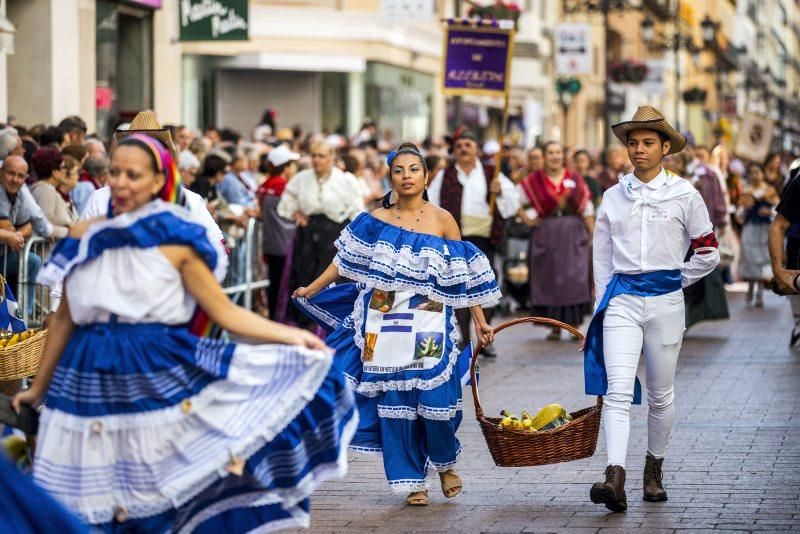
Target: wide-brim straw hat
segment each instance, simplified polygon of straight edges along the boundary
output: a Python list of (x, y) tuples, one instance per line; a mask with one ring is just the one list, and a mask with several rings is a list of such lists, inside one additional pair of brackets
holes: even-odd
[(667, 155), (677, 153), (683, 150), (688, 140), (668, 123), (663, 114), (653, 107), (646, 105), (638, 108), (631, 120), (613, 125), (612, 130), (615, 135), (623, 144), (627, 144), (627, 136), (629, 132), (642, 129), (660, 132), (666, 135), (670, 141), (670, 149)]
[(114, 139), (118, 142), (133, 134), (143, 134), (154, 138), (161, 142), (169, 151), (174, 159), (177, 155), (177, 151), (172, 139), (170, 131), (160, 125), (154, 111), (142, 111), (137, 114), (127, 130), (116, 130), (114, 134)]

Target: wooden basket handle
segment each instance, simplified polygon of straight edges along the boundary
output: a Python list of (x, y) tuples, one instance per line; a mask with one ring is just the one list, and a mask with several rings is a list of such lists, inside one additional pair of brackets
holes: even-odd
[[(494, 328), (495, 334), (513, 326), (524, 323), (528, 323), (558, 327), (567, 331), (583, 342), (584, 336), (578, 329), (568, 324), (553, 319), (529, 316), (512, 320), (502, 324)], [(484, 417), (484, 413), (480, 402), (478, 390), (476, 373), (478, 355), (485, 345), (479, 340), (472, 355), (470, 368), (471, 386), (475, 408), (476, 415), (479, 419)]]

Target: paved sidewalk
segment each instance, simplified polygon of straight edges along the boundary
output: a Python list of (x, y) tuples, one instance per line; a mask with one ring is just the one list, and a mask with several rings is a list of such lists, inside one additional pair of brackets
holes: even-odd
[[(642, 502), (641, 476), (646, 446), (646, 407), (633, 407), (627, 486), (629, 508), (627, 514), (612, 514), (588, 501), (589, 485), (602, 477), (606, 457), (602, 431), (595, 457), (571, 463), (529, 468), (499, 468), (494, 466), (474, 416), (471, 393), (466, 388), (464, 420), (459, 435), (465, 447), (459, 469), (465, 485), (462, 496), (447, 502), (436, 485), (428, 508), (406, 508), (403, 497), (391, 493), (386, 483), (380, 458), (351, 454), (350, 472), (344, 480), (328, 483), (312, 497), (312, 532), (604, 532), (642, 529), (648, 532), (728, 530), (800, 530), (800, 353), (788, 350), (788, 338), (792, 320), (787, 301), (768, 294), (765, 309), (745, 308), (743, 294), (729, 294), (732, 320), (697, 325), (687, 333), (678, 367), (676, 382), (676, 421), (664, 465), (664, 484), (670, 495), (667, 503)], [(546, 329), (522, 325), (498, 334), (499, 361), (482, 364), (480, 393), (485, 411), (491, 415), (506, 407), (518, 413), (522, 409), (535, 410), (549, 402), (558, 402), (572, 410), (591, 405), (595, 401), (583, 394), (582, 359), (574, 342), (545, 343)]]

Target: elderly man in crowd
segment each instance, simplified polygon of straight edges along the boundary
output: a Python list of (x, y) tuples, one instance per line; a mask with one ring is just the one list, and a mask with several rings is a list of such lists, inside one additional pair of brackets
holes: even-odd
[[(0, 240), (7, 246), (2, 252), (3, 257), (0, 265), (5, 265), (5, 275), (11, 277), (19, 277), (19, 254), (26, 242), (35, 233), (44, 237), (50, 237), (53, 233), (53, 228), (25, 185), (28, 174), (28, 165), (21, 156), (12, 155), (4, 159), (0, 175), (0, 229), (2, 233)], [(28, 258), (28, 279), (34, 281), (43, 261), (37, 254), (30, 254)], [(35, 284), (31, 282), (27, 288), (27, 312), (33, 314)]]
[(24, 149), (22, 141), (16, 129), (8, 127), (0, 131), (0, 163), (10, 155), (22, 156), (24, 153)]
[(88, 156), (89, 158), (96, 157), (107, 157), (107, 151), (104, 143), (100, 139), (94, 138), (87, 138), (84, 144), (85, 148), (86, 146)]
[[(520, 208), (520, 204), (515, 184), (500, 172), (495, 179), (495, 166), (479, 161), (477, 139), (471, 131), (462, 130), (453, 136), (453, 149), (455, 153), (455, 162), (437, 174), (431, 181), (428, 188), (430, 202), (440, 206), (450, 212), (459, 226), (464, 241), (469, 241), (479, 248), (493, 265), (496, 249), (502, 238), (505, 220), (516, 215)], [(470, 339), (470, 313), (468, 308), (456, 311), (464, 342)], [(482, 354), (488, 357), (496, 357), (495, 348), (490, 344), (484, 347)], [(493, 309), (485, 309), (484, 313), (487, 321), (491, 320)], [(492, 196), (495, 202), (492, 207)]]
[(79, 182), (75, 188), (71, 193), (71, 197), (78, 213), (82, 213), (92, 193), (105, 185), (108, 176), (109, 160), (105, 155), (88, 156), (80, 173)]

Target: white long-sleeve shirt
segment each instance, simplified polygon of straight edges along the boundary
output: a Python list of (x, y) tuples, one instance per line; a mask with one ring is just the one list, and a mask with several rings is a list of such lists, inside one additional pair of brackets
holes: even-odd
[(681, 270), (683, 287), (687, 287), (712, 271), (719, 262), (719, 254), (716, 248), (707, 247), (697, 250), (688, 262), (683, 262), (693, 240), (706, 236), (714, 231), (707, 209), (699, 193), (688, 181), (663, 170), (656, 178), (645, 184), (631, 174), (626, 175), (619, 183), (605, 192), (597, 213), (593, 243), (593, 258), (596, 304), (601, 300), (614, 273), (635, 274), (660, 270)]
[(318, 179), (312, 168), (300, 172), (290, 180), (281, 196), (277, 211), (280, 216), (287, 219), (292, 219), (297, 210), (307, 216), (322, 214), (336, 223), (340, 223), (353, 218), (365, 209), (364, 200), (361, 188), (356, 178), (351, 174), (343, 172), (335, 166), (328, 177), (322, 180)]
[[(467, 173), (456, 164), (457, 177), (463, 188), (461, 216), (491, 218), (487, 200), (487, 184), (483, 166), (478, 162), (471, 172)], [(501, 217), (508, 218), (516, 214), (520, 206), (520, 202), (515, 185), (504, 174), (498, 173), (501, 186), (501, 194), (496, 196), (496, 206)], [(440, 194), (445, 170), (441, 170), (431, 181), (428, 186), (429, 201), (438, 206), (440, 205)]]

